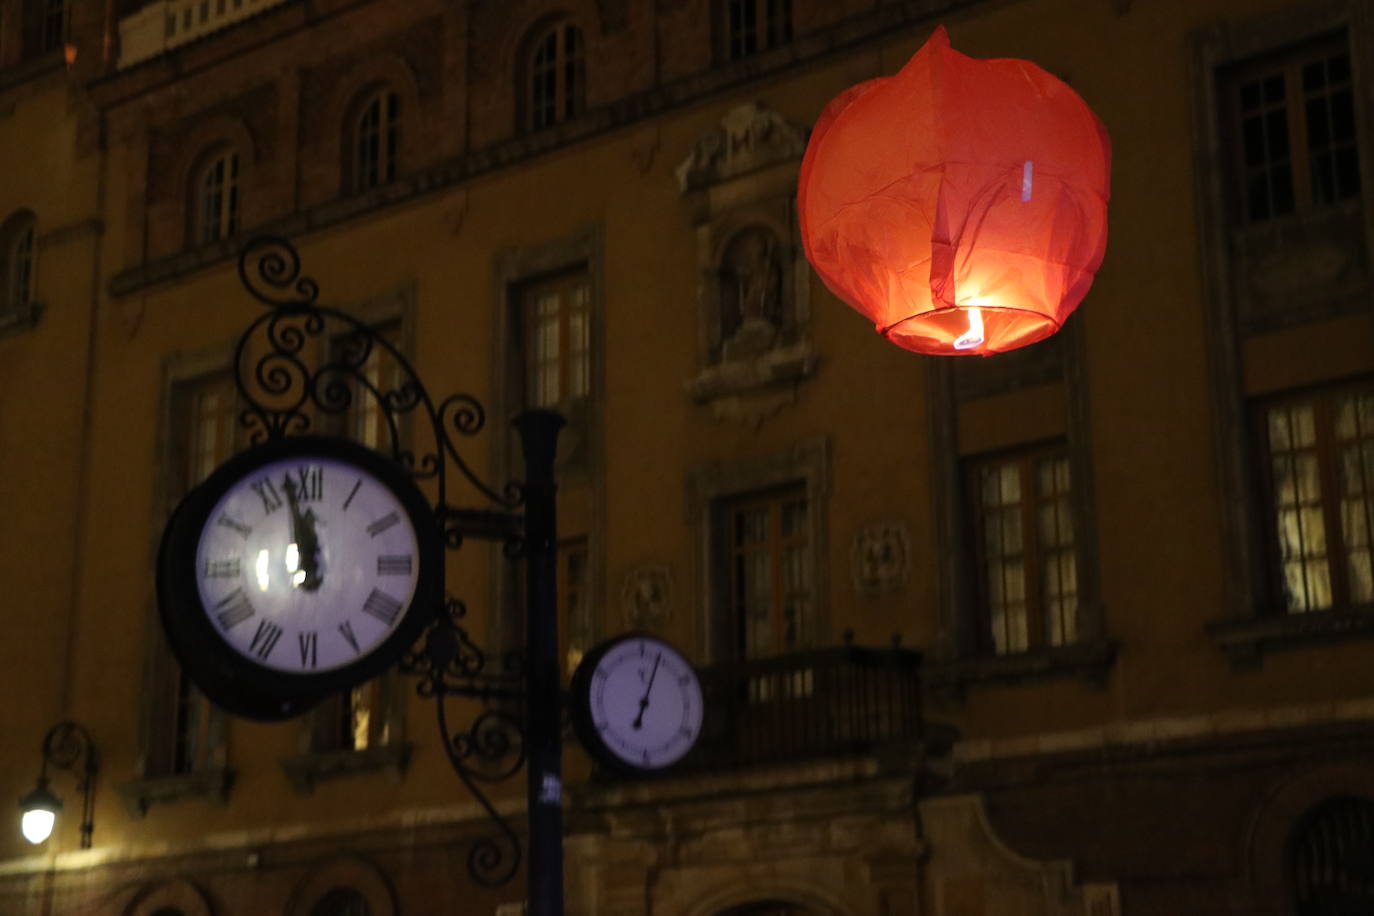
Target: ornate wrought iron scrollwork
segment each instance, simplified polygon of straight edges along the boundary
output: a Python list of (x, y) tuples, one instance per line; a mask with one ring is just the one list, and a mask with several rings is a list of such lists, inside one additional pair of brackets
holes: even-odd
[[(482, 481), (460, 455), (458, 443), (484, 430), (487, 411), (475, 397), (460, 392), (435, 403), (406, 357), (390, 341), (347, 312), (318, 304), (319, 285), (303, 273), (299, 253), (285, 238), (265, 237), (248, 242), (239, 257), (239, 276), (248, 293), (270, 308), (243, 332), (235, 352), (235, 381), (244, 406), (239, 418), (254, 443), (309, 431), (324, 419), (343, 417), (365, 399), (384, 421), (385, 451), (416, 479), (432, 481), (438, 497), (433, 507), (439, 535), (450, 550), (472, 536), (501, 542), (506, 556), (518, 556), (525, 550), (523, 519), (511, 511), (525, 505), (525, 487), (514, 482), (499, 490)], [(449, 596), (426, 632), (422, 647), (403, 655), (400, 671), (418, 676), (418, 695), (435, 700), (438, 725), (451, 765), (496, 827), (497, 835), (477, 839), (468, 852), (468, 870), (476, 881), (491, 886), (507, 883), (518, 871), (522, 858), (519, 837), (478, 785), (510, 778), (526, 764), (527, 733), (523, 718), (512, 711), (524, 703), (524, 667), (518, 652), (501, 656), (499, 670), (492, 670), (492, 657), (478, 646), (461, 623), (467, 612), (462, 602)], [(452, 467), (493, 507), (473, 509), (449, 503), (448, 468)], [(478, 701), (483, 708), (465, 729), (451, 730), (446, 702), (454, 696)], [(398, 369), (399, 381), (388, 387), (368, 371), (371, 358), (382, 350)], [(417, 451), (407, 445), (405, 432), (420, 433), (425, 445)]]

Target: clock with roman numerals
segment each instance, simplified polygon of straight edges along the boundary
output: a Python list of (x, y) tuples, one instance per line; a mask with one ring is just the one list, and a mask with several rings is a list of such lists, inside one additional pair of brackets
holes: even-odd
[(414, 642), (440, 606), (440, 565), (444, 550), (429, 504), (406, 472), (380, 454), (350, 441), (323, 437), (294, 437), (269, 442), (231, 458), (185, 498), (165, 531), (159, 558), (159, 606), (166, 634), (185, 670), (210, 699), (234, 713), (257, 719), (277, 719), (299, 714), (329, 693), (357, 685), (390, 666)]

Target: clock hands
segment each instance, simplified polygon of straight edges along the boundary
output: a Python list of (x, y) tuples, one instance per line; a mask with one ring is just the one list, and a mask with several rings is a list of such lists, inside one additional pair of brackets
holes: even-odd
[[(290, 510), (292, 539), (296, 547), (298, 558), (298, 573), (293, 572), (292, 584), (310, 592), (316, 591), (323, 582), (319, 566), (319, 541), (316, 529), (316, 516), (311, 508), (301, 512), (297, 495), (298, 489), (288, 473), (283, 482)], [(297, 581), (298, 574), (303, 572), (303, 576)]]
[(650, 694), (662, 656), (661, 651), (655, 658), (654, 664), (647, 684), (643, 695), (639, 702), (639, 709), (638, 714), (632, 724), (632, 727), (636, 730), (642, 729), (643, 717), (650, 701)]

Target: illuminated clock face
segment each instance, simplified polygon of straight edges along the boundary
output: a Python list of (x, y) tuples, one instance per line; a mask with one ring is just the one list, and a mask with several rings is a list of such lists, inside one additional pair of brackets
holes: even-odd
[(697, 675), (685, 657), (669, 644), (652, 636), (631, 634), (613, 640), (588, 654), (574, 679), (579, 734), (588, 750), (602, 760), (619, 767), (647, 771), (658, 770), (675, 764), (691, 750), (701, 733), (703, 717), (703, 697)]
[(419, 571), (419, 541), (410, 517), (393, 490), (361, 467), (333, 456), (302, 454), (258, 466), (226, 489), (203, 522), (194, 560), (201, 608), (223, 643), (250, 662), (277, 671), (295, 673), (327, 672), (349, 665), (381, 646), (394, 632), (415, 595)]
[(164, 631), (181, 667), (213, 702), (235, 714), (271, 721), (299, 714), (333, 692), (357, 686), (396, 663), (441, 609), (444, 542), (427, 501), (407, 470), (385, 456), (350, 441), (326, 437), (301, 436), (270, 440), (229, 459), (179, 504), (164, 532), (158, 559), (158, 604)]

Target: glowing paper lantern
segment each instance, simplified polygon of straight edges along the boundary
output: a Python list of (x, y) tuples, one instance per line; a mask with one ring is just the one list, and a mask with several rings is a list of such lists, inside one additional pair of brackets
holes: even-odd
[(974, 60), (953, 50), (942, 26), (897, 74), (853, 86), (828, 103), (814, 129), (800, 170), (798, 202), (802, 239), (807, 258), (831, 291), (874, 322), (878, 331), (898, 346), (924, 353), (989, 355), (1033, 343), (1055, 333), (1085, 295), (1105, 252), (1111, 144), (1102, 124), (1073, 89), (1030, 62), (1013, 59)]

